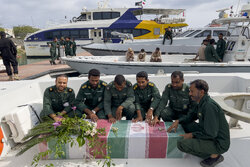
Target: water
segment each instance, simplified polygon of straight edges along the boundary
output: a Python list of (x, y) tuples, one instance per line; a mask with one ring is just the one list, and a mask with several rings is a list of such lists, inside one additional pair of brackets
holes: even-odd
[(20, 58), (17, 58), (17, 59), (19, 66), (30, 64), (46, 60), (49, 60), (49, 58), (27, 58), (26, 54), (22, 54)]

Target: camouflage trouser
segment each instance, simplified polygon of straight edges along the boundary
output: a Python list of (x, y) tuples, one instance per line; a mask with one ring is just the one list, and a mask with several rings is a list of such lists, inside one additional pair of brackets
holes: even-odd
[(56, 50), (51, 50), (50, 53), (52, 63), (53, 62), (57, 59), (57, 57)]
[[(132, 120), (134, 118), (135, 112), (135, 106), (136, 105), (132, 104), (130, 105), (126, 108), (123, 109), (122, 116), (126, 116), (126, 120)], [(116, 117), (116, 113), (117, 107), (112, 107), (112, 113), (113, 117)]]

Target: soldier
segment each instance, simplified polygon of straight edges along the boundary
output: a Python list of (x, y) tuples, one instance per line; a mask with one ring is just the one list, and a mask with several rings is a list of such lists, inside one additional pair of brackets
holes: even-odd
[(49, 117), (57, 122), (62, 120), (61, 116), (67, 114), (71, 117), (74, 117), (75, 115), (80, 116), (82, 115), (77, 111), (72, 111), (72, 106), (73, 102), (75, 99), (75, 94), (73, 90), (73, 89), (67, 87), (68, 77), (65, 75), (61, 75), (56, 77), (55, 85), (47, 88), (44, 93), (43, 102), (43, 109), (39, 116), (43, 119), (47, 117)]
[(76, 56), (76, 52), (77, 46), (74, 38), (72, 38), (73, 48), (72, 47), (73, 52), (73, 56)]
[(141, 49), (141, 50), (138, 55), (137, 60), (137, 61), (144, 62), (145, 62), (146, 57), (146, 53), (144, 49)]
[[(2, 31), (0, 33), (0, 56), (2, 57), (4, 66), (5, 66), (7, 75), (8, 75), (9, 79), (7, 80), (12, 81), (14, 80), (12, 79), (19, 80), (18, 71), (18, 63), (16, 59), (17, 55), (17, 50), (15, 45), (11, 39), (6, 38), (6, 33)], [(13, 68), (13, 73), (12, 73), (11, 64)], [(12, 75), (14, 72), (14, 79)]]
[(51, 58), (50, 62), (51, 66), (52, 64), (55, 65), (56, 65), (55, 60), (57, 59), (56, 50), (58, 47), (59, 49), (59, 44), (56, 37), (55, 37), (53, 41), (52, 42), (48, 42), (48, 44), (50, 48), (50, 54)]
[(81, 86), (78, 93), (76, 98), (75, 103), (78, 109), (82, 112), (86, 113), (89, 118), (93, 121), (95, 122), (99, 119), (104, 119), (108, 118), (106, 117), (103, 109), (104, 107), (103, 99), (104, 97), (104, 91), (106, 87), (107, 83), (101, 80), (100, 79), (100, 74), (99, 70), (95, 69), (91, 69), (88, 74), (88, 78), (89, 80), (83, 84)]
[(58, 48), (58, 55), (57, 59), (58, 61), (60, 57), (64, 55), (61, 55), (61, 47), (63, 50), (65, 42), (64, 37), (61, 37), (59, 43), (60, 46)]
[(172, 33), (173, 35), (171, 27), (168, 27), (165, 32), (163, 39), (163, 46), (165, 43), (165, 39), (169, 39), (170, 41), (170, 45), (172, 45), (173, 38), (171, 37), (173, 36)]
[(219, 41), (218, 39), (216, 46), (217, 44), (216, 51), (221, 60), (223, 60), (224, 55), (226, 47), (226, 43), (224, 39), (223, 40), (223, 35), (221, 32), (218, 37), (219, 37)]
[(160, 95), (158, 89), (154, 83), (150, 82), (149, 83), (148, 75), (146, 72), (142, 71), (138, 73), (137, 72), (136, 78), (137, 82), (133, 87), (135, 96), (135, 100), (136, 116), (133, 122), (141, 121), (145, 120), (145, 116), (146, 118), (146, 122), (151, 122), (153, 114), (153, 112), (157, 107), (160, 101)]
[(151, 57), (150, 62), (162, 62), (161, 53), (160, 48), (158, 47), (154, 50), (156, 51), (152, 53)]
[[(152, 122), (153, 126), (154, 125), (159, 122), (159, 117), (161, 117), (165, 123), (167, 121), (171, 121), (175, 120), (174, 122), (167, 131), (169, 132), (173, 129), (176, 131), (177, 128), (180, 123), (186, 132), (189, 127), (184, 126), (187, 124), (193, 121), (188, 113), (192, 113), (192, 110), (195, 106), (194, 102), (191, 101), (189, 94), (189, 87), (184, 82), (183, 73), (180, 71), (174, 71), (171, 75), (171, 84), (166, 85), (165, 89), (163, 93), (162, 98), (157, 109), (155, 113), (154, 119)], [(169, 105), (166, 107), (168, 103), (169, 101)]]
[(205, 57), (206, 61), (219, 62), (221, 62), (222, 61), (216, 52), (216, 51), (213, 45), (215, 44), (215, 40), (213, 39), (211, 39), (210, 42), (205, 49)]
[(108, 116), (109, 122), (114, 123), (117, 121), (115, 120), (121, 120), (122, 116), (126, 116), (127, 121), (128, 120), (132, 120), (134, 116), (135, 110), (134, 102), (135, 100), (134, 93), (131, 82), (130, 82), (126, 80), (125, 79), (123, 75), (116, 75), (116, 76), (113, 82), (109, 83), (109, 84), (106, 88), (104, 95), (104, 106), (105, 114)]
[(198, 51), (197, 55), (196, 56), (193, 60), (205, 61), (205, 49), (208, 44), (208, 41), (205, 39), (204, 39), (201, 46)]
[(71, 42), (69, 37), (66, 37), (66, 41), (64, 43), (65, 50), (65, 54), (66, 56), (70, 55), (68, 56), (73, 56), (73, 52), (72, 47), (73, 49), (73, 45), (72, 40)]
[(203, 80), (196, 80), (191, 82), (190, 91), (190, 95), (192, 99), (198, 103), (198, 105), (195, 109), (197, 114), (195, 116), (199, 119), (199, 123), (193, 122), (193, 127), (188, 133), (181, 135), (185, 138), (178, 141), (177, 144), (178, 149), (184, 152), (200, 157), (205, 159), (199, 164), (204, 167), (212, 167), (216, 165), (224, 160), (223, 156), (221, 154), (225, 153), (229, 149), (230, 145), (230, 138), (229, 127), (223, 111), (219, 105), (213, 100), (209, 97), (208, 92), (209, 87), (207, 83)]

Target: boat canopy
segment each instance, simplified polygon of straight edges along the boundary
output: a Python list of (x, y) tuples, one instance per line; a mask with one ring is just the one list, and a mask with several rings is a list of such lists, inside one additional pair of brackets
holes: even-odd
[(244, 17), (232, 17), (230, 18), (223, 18), (215, 20), (216, 23), (225, 24), (235, 23), (244, 22), (249, 22), (250, 24), (250, 18)]
[(141, 8), (143, 9), (139, 9), (132, 11), (135, 16), (137, 15), (148, 14), (157, 14), (161, 15), (159, 14), (166, 15), (178, 15), (184, 12), (186, 10), (184, 9), (162, 9), (146, 8)]

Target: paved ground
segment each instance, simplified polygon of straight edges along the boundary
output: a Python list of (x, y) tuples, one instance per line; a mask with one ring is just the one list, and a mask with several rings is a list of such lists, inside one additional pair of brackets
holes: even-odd
[[(45, 60), (43, 61), (31, 64), (19, 66), (18, 68), (19, 72), (19, 75), (20, 79), (25, 79), (34, 78), (34, 76), (37, 76), (41, 74), (46, 74), (50, 72), (51, 71), (55, 71), (66, 70), (66, 71), (71, 69), (68, 65), (64, 64), (58, 64), (58, 60), (57, 63), (56, 61), (57, 65), (50, 65), (49, 61), (47, 60)], [(0, 81), (8, 81), (8, 77), (6, 73), (2, 71), (0, 74)], [(90, 56), (92, 55), (87, 52), (83, 52), (81, 53), (80, 53), (76, 56)]]

